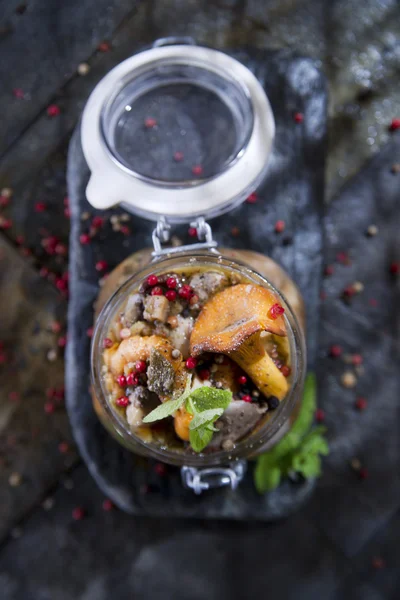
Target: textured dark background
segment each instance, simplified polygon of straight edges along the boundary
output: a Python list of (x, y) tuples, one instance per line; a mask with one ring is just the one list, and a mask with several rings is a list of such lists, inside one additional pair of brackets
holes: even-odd
[[(0, 5), (0, 187), (9, 186), (15, 191), (9, 206), (1, 209), (3, 234), (0, 241), (0, 339), (4, 345), (0, 352), (0, 537), (0, 593), (6, 600), (134, 598), (246, 598), (263, 594), (275, 598), (393, 600), (399, 597), (399, 457), (398, 364), (398, 286), (388, 272), (389, 264), (399, 258), (398, 225), (399, 178), (391, 170), (391, 164), (400, 162), (399, 138), (387, 131), (391, 119), (400, 116), (400, 73), (399, 4), (395, 1), (293, 1), (222, 0), (218, 2), (171, 0), (140, 2), (88, 0), (66, 2), (1, 0)], [(91, 89), (110, 67), (157, 37), (176, 34), (193, 35), (200, 41), (218, 47), (287, 47), (316, 59), (328, 77), (330, 90), (330, 130), (325, 200), (331, 205), (326, 221), (327, 261), (335, 263), (333, 276), (326, 280), (321, 341), (322, 401), (331, 435), (337, 440), (315, 494), (304, 510), (275, 525), (139, 519), (102, 508), (103, 498), (75, 453), (62, 399), (64, 325), (66, 305), (61, 277), (67, 268), (68, 219), (64, 212), (66, 151), (70, 135)], [(365, 352), (365, 370), (355, 390), (343, 390), (339, 383), (345, 364), (325, 357), (332, 342), (340, 343), (346, 352)], [(357, 280), (366, 285), (350, 306), (338, 300), (343, 287)], [(352, 407), (357, 394), (367, 397), (369, 407), (361, 414)], [(60, 238), (54, 256), (41, 243), (52, 234)], [(365, 229), (374, 220), (381, 232), (373, 241), (365, 239)], [(363, 481), (348, 465), (356, 457), (365, 467)], [(337, 252), (349, 252), (351, 265), (337, 264)], [(51, 103), (60, 107), (61, 114), (51, 119), (46, 112)], [(76, 506), (84, 508), (85, 518), (77, 522), (71, 515)], [(381, 153), (356, 176), (363, 162), (385, 146)], [(86, 77), (76, 74), (79, 63), (91, 65)], [(108, 53), (97, 49), (105, 39), (111, 43)], [(323, 401), (335, 393), (339, 403)]]

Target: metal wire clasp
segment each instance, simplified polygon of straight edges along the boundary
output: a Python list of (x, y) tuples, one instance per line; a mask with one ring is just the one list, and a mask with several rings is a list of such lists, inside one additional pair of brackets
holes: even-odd
[(203, 216), (194, 221), (189, 224), (197, 230), (197, 235), (200, 242), (192, 244), (174, 247), (162, 248), (162, 244), (168, 242), (170, 238), (171, 226), (163, 216), (158, 220), (157, 225), (152, 234), (152, 238), (154, 249), (151, 256), (156, 257), (164, 255), (177, 253), (188, 250), (211, 249), (217, 247), (217, 242), (213, 240), (212, 231), (210, 226), (205, 220)]
[(181, 476), (183, 484), (186, 488), (192, 489), (196, 495), (200, 495), (203, 491), (224, 486), (230, 486), (232, 490), (236, 489), (246, 473), (247, 467), (246, 461), (242, 460), (231, 464), (227, 467), (222, 467), (204, 468), (200, 469), (192, 467), (184, 466), (181, 469)]

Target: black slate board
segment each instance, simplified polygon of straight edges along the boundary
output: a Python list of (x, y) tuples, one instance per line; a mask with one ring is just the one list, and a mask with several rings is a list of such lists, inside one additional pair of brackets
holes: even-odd
[[(133, 513), (159, 515), (273, 520), (287, 515), (304, 502), (313, 488), (314, 482), (295, 484), (288, 482), (272, 493), (261, 497), (254, 490), (250, 469), (244, 481), (236, 492), (220, 489), (198, 497), (181, 486), (178, 469), (168, 468), (168, 477), (158, 476), (151, 462), (135, 457), (117, 444), (102, 427), (94, 413), (88, 392), (89, 378), (89, 340), (85, 332), (92, 325), (93, 311), (92, 306), (98, 292), (98, 274), (95, 269), (96, 260), (106, 259), (111, 268), (137, 249), (150, 246), (153, 224), (134, 217), (132, 224), (133, 235), (126, 238), (107, 229), (88, 246), (79, 245), (79, 235), (88, 229), (80, 218), (82, 211), (91, 210), (84, 196), (89, 174), (82, 152), (78, 129), (71, 140), (68, 165), (68, 180), (71, 211), (69, 332), (66, 381), (68, 409), (77, 444), (92, 474), (106, 495), (123, 509)], [(271, 256), (286, 268), (300, 287), (307, 305), (308, 339), (308, 360), (312, 369), (315, 365), (317, 341), (320, 276), (322, 268), (322, 231), (320, 223), (323, 197), (326, 121), (326, 92), (324, 78), (310, 59), (295, 57), (287, 52), (245, 51), (234, 54), (253, 71), (264, 86), (272, 105), (277, 125), (276, 141), (266, 180), (259, 190), (257, 204), (244, 204), (233, 212), (212, 221), (213, 234), (221, 246), (252, 249)], [(286, 224), (285, 234), (274, 233), (274, 223), (281, 218)], [(300, 124), (293, 119), (296, 112), (304, 113), (304, 122)], [(234, 226), (240, 226), (240, 237), (233, 237), (231, 231)]]

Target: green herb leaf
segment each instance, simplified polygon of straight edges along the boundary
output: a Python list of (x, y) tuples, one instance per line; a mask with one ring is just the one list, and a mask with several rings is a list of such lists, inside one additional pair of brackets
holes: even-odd
[(216, 429), (213, 424), (221, 416), (232, 400), (232, 392), (207, 386), (203, 386), (196, 389), (191, 393), (186, 405), (186, 409), (194, 416), (189, 426), (189, 439), (192, 447), (195, 452), (200, 452), (209, 444)]
[(191, 389), (191, 376), (189, 376), (186, 382), (185, 390), (182, 395), (177, 398), (169, 400), (163, 403), (158, 406), (146, 416), (143, 420), (144, 423), (149, 423), (166, 418), (166, 417), (170, 416), (183, 405), (190, 395)]
[(205, 425), (212, 423), (224, 413), (223, 408), (216, 408), (214, 409), (209, 409), (195, 414), (189, 426), (190, 430), (196, 429)]
[(201, 387), (196, 389), (190, 394), (192, 403), (196, 412), (201, 412), (212, 409), (221, 408), (224, 410), (228, 407), (232, 399), (232, 391), (205, 386)]
[(197, 429), (190, 430), (189, 437), (190, 443), (192, 447), (195, 452), (200, 452), (208, 445), (211, 440), (213, 436), (213, 430), (206, 427), (201, 427)]
[(328, 444), (323, 436), (326, 431), (324, 427), (316, 427), (311, 430), (316, 406), (316, 384), (315, 375), (310, 373), (306, 379), (300, 413), (292, 428), (281, 441), (268, 452), (258, 457), (254, 473), (254, 482), (258, 493), (264, 493), (273, 489), (278, 486), (282, 477), (287, 475), (291, 472), (297, 472), (306, 478), (317, 477), (321, 474), (321, 455), (327, 455), (329, 451)]

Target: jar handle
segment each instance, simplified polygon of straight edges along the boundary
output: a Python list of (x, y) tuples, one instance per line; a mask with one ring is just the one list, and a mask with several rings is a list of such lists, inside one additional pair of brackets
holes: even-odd
[(232, 490), (236, 489), (246, 473), (247, 468), (247, 464), (245, 460), (241, 460), (231, 464), (227, 467), (198, 468), (185, 466), (181, 467), (181, 476), (183, 484), (186, 488), (193, 490), (196, 495), (200, 495), (204, 491), (215, 488), (230, 486)]
[(170, 37), (165, 37), (157, 39), (152, 45), (153, 48), (161, 47), (171, 45), (197, 45), (195, 39), (189, 36), (168, 36)]
[(155, 250), (151, 253), (155, 260), (161, 256), (173, 254), (189, 250), (191, 251), (203, 249), (207, 249), (211, 250), (217, 247), (217, 242), (213, 240), (212, 231), (210, 226), (203, 217), (198, 218), (197, 220), (190, 223), (190, 226), (196, 229), (198, 238), (203, 241), (193, 244), (163, 248), (161, 244), (169, 242), (170, 236), (171, 226), (165, 218), (166, 217), (162, 217), (158, 220), (157, 225), (152, 234), (152, 238), (154, 249)]

